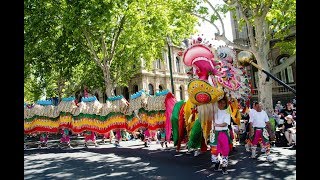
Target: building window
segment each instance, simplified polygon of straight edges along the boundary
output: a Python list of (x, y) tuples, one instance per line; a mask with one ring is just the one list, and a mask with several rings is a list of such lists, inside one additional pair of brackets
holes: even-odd
[(133, 85), (133, 91), (132, 89), (133, 93), (133, 94), (139, 91), (138, 89), (138, 85)]
[(123, 90), (123, 94), (125, 99), (128, 100), (129, 100), (129, 91), (128, 87), (124, 87)]
[(160, 84), (159, 86), (159, 91), (162, 91), (163, 89), (163, 88)]
[(149, 84), (148, 86), (149, 90), (149, 94), (152, 95), (154, 95), (154, 89), (152, 84)]
[(176, 57), (176, 72), (180, 73), (180, 61), (178, 57)]
[(117, 96), (117, 93), (115, 88), (114, 91), (114, 96)]
[(183, 90), (182, 86), (179, 87), (180, 93), (180, 100), (183, 100), (184, 99), (183, 94)]
[[(278, 77), (285, 83), (294, 83), (293, 72), (292, 67), (290, 64), (288, 67), (283, 70), (279, 73), (278, 72)], [(280, 64), (284, 63), (289, 56), (287, 55), (285, 55), (280, 58), (279, 57), (278, 64)]]
[(156, 62), (156, 69), (161, 69), (161, 60), (159, 58)]

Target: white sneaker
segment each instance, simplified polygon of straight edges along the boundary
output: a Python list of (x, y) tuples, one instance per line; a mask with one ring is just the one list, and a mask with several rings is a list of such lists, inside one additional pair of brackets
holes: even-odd
[(194, 154), (194, 156), (196, 156), (200, 155), (200, 151), (195, 151)]
[(257, 154), (253, 154), (249, 157), (252, 158), (256, 158), (257, 156)]
[(271, 156), (267, 156), (266, 160), (269, 162), (273, 162), (273, 160)]
[(250, 148), (248, 144), (245, 144), (245, 148), (247, 152), (250, 152)]

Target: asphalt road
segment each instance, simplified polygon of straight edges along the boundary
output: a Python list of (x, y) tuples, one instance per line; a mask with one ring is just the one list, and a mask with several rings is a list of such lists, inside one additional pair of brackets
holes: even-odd
[(228, 175), (222, 175), (222, 173), (213, 171), (213, 167), (210, 158), (210, 152), (194, 157), (193, 154), (189, 155), (185, 153), (185, 150), (180, 153), (176, 153), (171, 143), (168, 149), (162, 149), (160, 145), (153, 141), (151, 146), (146, 148), (140, 140), (134, 141), (122, 142), (122, 147), (116, 148), (111, 144), (100, 145), (99, 147), (90, 146), (84, 149), (80, 142), (79, 146), (72, 149), (60, 149), (56, 147), (55, 143), (50, 143), (54, 145), (46, 149), (31, 148), (24, 151), (24, 179), (175, 179), (181, 179), (185, 180), (192, 179), (280, 179), (296, 179), (296, 151), (288, 148), (272, 147), (271, 151), (274, 162), (270, 163), (265, 160), (266, 156), (262, 154), (256, 159), (249, 158), (250, 153), (245, 151), (243, 146), (236, 146), (237, 151), (231, 153), (229, 158)]

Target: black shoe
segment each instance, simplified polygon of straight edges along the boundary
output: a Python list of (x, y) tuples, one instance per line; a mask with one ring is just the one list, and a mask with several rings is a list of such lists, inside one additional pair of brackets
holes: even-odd
[(214, 167), (214, 171), (220, 171), (219, 166), (220, 168), (220, 162), (218, 162), (220, 161), (216, 162)]
[(225, 167), (220, 168), (222, 169), (222, 174), (228, 174), (227, 168)]
[(226, 168), (227, 167), (222, 167), (222, 174), (226, 175), (227, 173), (228, 175), (228, 172)]

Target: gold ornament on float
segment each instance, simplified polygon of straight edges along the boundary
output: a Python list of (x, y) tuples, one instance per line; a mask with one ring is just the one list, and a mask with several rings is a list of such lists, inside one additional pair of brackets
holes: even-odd
[(251, 52), (245, 51), (240, 51), (242, 52), (238, 53), (238, 61), (239, 65), (244, 66), (248, 66), (252, 63), (249, 62), (253, 61), (253, 54)]

